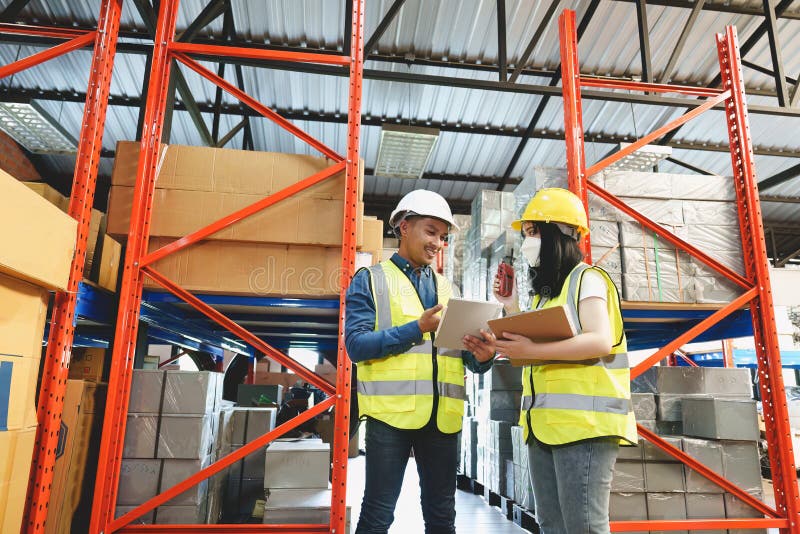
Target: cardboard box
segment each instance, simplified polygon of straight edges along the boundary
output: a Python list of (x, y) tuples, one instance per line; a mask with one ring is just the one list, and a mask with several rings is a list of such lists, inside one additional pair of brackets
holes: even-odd
[(231, 431), (231, 444), (239, 446), (248, 443), (253, 440), (274, 429), (276, 421), (277, 409), (273, 408), (254, 408), (234, 408), (230, 421)]
[(683, 422), (683, 430), (686, 435), (704, 438), (755, 441), (759, 439), (758, 419), (755, 401), (747, 400), (735, 400), (710, 398), (700, 398), (684, 399), (682, 408)]
[(364, 216), (363, 219), (363, 240), (359, 243), (361, 250), (372, 253), (380, 258), (383, 247), (383, 221), (375, 217)]
[(11, 356), (22, 356), (30, 358), (41, 358), (44, 328), (46, 322), (49, 297), (48, 291), (23, 281), (4, 275), (0, 273), (0, 354)]
[(42, 197), (65, 213), (68, 211), (70, 199), (60, 193), (52, 187), (42, 182), (23, 182), (27, 187)]
[(213, 451), (213, 432), (212, 415), (163, 415), (161, 419), (158, 437), (157, 457), (161, 458), (190, 459), (199, 459), (204, 458)]
[(213, 412), (219, 401), (217, 397), (218, 389), (218, 382), (221, 378), (221, 373), (205, 371), (183, 371), (171, 370), (166, 372), (164, 394), (161, 410), (162, 414), (180, 414), (187, 415), (191, 414), (200, 415)]
[[(210, 236), (210, 240), (303, 244), (329, 246), (342, 245), (344, 201), (340, 199), (318, 198), (299, 193), (253, 214), (229, 227)], [(150, 235), (154, 237), (183, 237), (263, 199), (266, 195), (156, 188), (154, 192)], [(127, 239), (134, 192), (134, 187), (113, 186), (110, 192), (108, 214), (108, 233), (123, 241)], [(361, 225), (363, 217), (364, 206), (362, 202), (357, 203), (357, 246), (361, 246), (365, 231)], [(375, 222), (371, 222), (370, 231), (374, 233)]]
[(640, 520), (647, 520), (647, 511), (646, 494), (642, 493), (617, 493), (613, 492), (610, 494), (609, 507), (609, 517), (611, 521)]
[[(296, 524), (300, 523), (315, 524), (330, 524), (331, 489), (280, 489), (278, 490), (271, 490), (264, 507), (264, 524)], [(350, 532), (350, 506), (346, 506), (345, 532)]]
[[(341, 248), (216, 241), (206, 241), (169, 255), (153, 265), (156, 270), (186, 290), (194, 292), (246, 295), (279, 295), (283, 297), (313, 298), (338, 297), (340, 293)], [(151, 238), (150, 250), (166, 245), (171, 241), (163, 238)], [(146, 276), (144, 285), (149, 288), (161, 288)]]
[(0, 432), (0, 532), (16, 533), (20, 531), (25, 505), (26, 494), (28, 485), (30, 468), (36, 433), (36, 427), (19, 430)]
[(39, 362), (38, 358), (7, 356), (0, 354), (0, 398), (6, 398), (7, 402), (0, 403), (0, 432), (10, 430), (20, 430), (37, 424), (36, 407), (35, 403)]
[(117, 501), (117, 505), (136, 505), (141, 504), (159, 493), (159, 480), (161, 472), (162, 460), (158, 459), (123, 459), (121, 465)]
[(62, 510), (62, 518), (58, 523), (59, 533), (87, 532), (93, 499), (97, 464), (95, 460), (99, 456), (100, 441), (107, 389), (106, 384), (82, 381), (83, 389), (77, 418), (74, 425), (74, 439), (72, 452), (70, 458), (64, 460), (68, 466)]
[[(684, 451), (710, 469), (723, 476), (722, 449), (720, 443), (714, 441), (710, 441), (698, 439), (684, 438), (682, 440)], [(720, 487), (687, 466), (685, 470), (686, 484), (686, 489), (687, 493), (720, 494), (725, 491)]]
[[(686, 519), (686, 506), (684, 494), (680, 493), (647, 493), (647, 501), (648, 519), (655, 520)], [(651, 530), (651, 534), (662, 533), (667, 534), (667, 531), (662, 531)], [(687, 531), (668, 531), (670, 533), (678, 533), (687, 534)]]
[(327, 489), (328, 485), (330, 465), (330, 446), (318, 440), (301, 440), (299, 441), (276, 441), (268, 446), (266, 453), (264, 487), (270, 489), (300, 488), (305, 489)]
[[(687, 519), (720, 519), (725, 517), (725, 506), (722, 494), (687, 493), (685, 496)], [(704, 530), (703, 532), (710, 534), (726, 534), (727, 530)]]
[[(156, 188), (226, 193), (251, 194), (265, 196), (278, 191), (325, 169), (334, 164), (328, 158), (314, 156), (175, 145), (162, 145), (159, 172), (156, 183)], [(111, 180), (113, 186), (135, 186), (136, 180), (140, 142), (122, 141), (117, 143), (115, 160)], [(306, 189), (302, 194), (314, 198), (343, 200), (345, 191), (345, 177), (343, 172)], [(364, 165), (361, 161), (358, 183), (358, 200), (362, 201)]]
[(665, 462), (646, 462), (644, 466), (645, 478), (645, 486), (648, 492), (667, 493), (671, 493), (676, 492), (681, 493), (685, 492), (684, 479), (684, 472), (683, 465), (679, 463)]
[(284, 373), (276, 372), (267, 372), (260, 370), (257, 367), (255, 374), (254, 383), (260, 385), (282, 385), (286, 389), (290, 388), (296, 385), (298, 381), (303, 381), (296, 374), (289, 372)]
[[(0, 232), (0, 272), (28, 281), (36, 285), (50, 289), (66, 289), (75, 248), (77, 232), (77, 222), (7, 173), (0, 171), (0, 196), (3, 200), (3, 208), (0, 212), (0, 225), (4, 228), (16, 230)], [(20, 221), (26, 221), (21, 226)]]
[(98, 382), (102, 381), (105, 368), (107, 349), (99, 348), (91, 348), (75, 347), (73, 350), (69, 368), (69, 378), (79, 380)]
[(96, 277), (92, 276), (95, 261), (100, 261), (97, 252), (99, 252), (103, 245), (102, 239), (103, 235), (103, 228), (105, 225), (105, 214), (96, 209), (92, 209), (88, 237), (87, 236), (86, 254), (83, 273), (84, 277), (91, 280), (96, 281)]
[(159, 370), (152, 370), (134, 369), (133, 372), (128, 412), (142, 414), (160, 414), (163, 392), (165, 375), (165, 371)]
[[(161, 474), (159, 491), (163, 492), (182, 482), (211, 464), (213, 460), (213, 454), (203, 459), (164, 459)], [(203, 504), (206, 500), (211, 479), (205, 479), (167, 502), (167, 506), (188, 505), (197, 506)], [(161, 511), (163, 507), (159, 507), (159, 516)]]
[(155, 458), (157, 447), (158, 423), (159, 416), (156, 414), (139, 414), (128, 412), (123, 451), (123, 458)]
[(116, 292), (122, 257), (122, 248), (121, 244), (109, 236), (104, 234), (102, 237), (103, 241), (99, 264), (99, 270), (97, 282), (100, 286), (112, 292)]

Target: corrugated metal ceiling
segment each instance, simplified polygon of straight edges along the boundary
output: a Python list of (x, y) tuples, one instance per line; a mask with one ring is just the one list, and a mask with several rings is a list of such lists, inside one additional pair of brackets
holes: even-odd
[[(493, 65), (497, 63), (496, 0), (408, 0), (375, 48), (381, 54)], [(438, 126), (442, 123), (524, 130), (543, 97), (535, 95), (373, 80), (364, 80), (363, 116)], [(239, 38), (256, 43), (341, 49), (345, 2), (329, 0), (279, 0), (268, 2), (235, 0), (232, 8)], [(602, 0), (579, 46), (582, 73), (619, 76), (641, 76), (634, 2)], [(347, 104), (347, 82), (345, 78), (244, 67), (245, 88), (264, 104), (286, 110), (345, 114)], [(518, 137), (447, 132), (441, 134), (428, 168), (431, 173), (502, 177), (520, 141)], [(682, 83), (707, 84), (718, 72), (713, 34), (734, 23), (743, 43), (763, 20), (757, 17), (704, 10), (690, 35), (672, 78)], [(605, 133), (634, 138), (682, 114), (682, 109), (585, 100), (584, 123), (587, 136)], [(800, 130), (800, 119), (750, 114), (751, 132), (756, 145), (786, 151), (788, 157), (756, 156), (757, 175), (763, 179), (798, 163), (800, 140), (790, 133)], [(1, 81), (0, 87), (50, 89), (83, 93), (86, 89), (90, 53), (79, 51)], [(653, 5), (648, 6), (653, 71), (659, 81), (690, 11)], [(66, 0), (33, 0), (22, 14), (28, 23), (93, 26), (100, 0), (77, 2)], [(513, 65), (521, 55), (551, 2), (507, 0), (508, 62)], [(401, 180), (375, 177), (367, 180), (367, 193), (395, 196), (420, 185), (437, 190), (454, 200), (468, 200), (488, 185), (438, 180)], [(532, 138), (523, 151), (511, 177), (523, 177), (535, 166), (564, 165), (564, 142)], [(117, 55), (111, 93), (139, 99), (146, 61), (143, 55)], [(310, 153), (308, 148), (266, 120), (253, 119), (253, 137), (257, 149)], [(677, 138), (698, 143), (724, 143), (728, 138), (720, 112), (711, 112), (683, 127)], [(116, 141), (134, 138), (139, 111), (134, 107), (111, 106), (103, 146), (112, 150)], [(800, 20), (781, 18), (778, 23), (786, 75), (793, 76), (800, 72)], [(402, 73), (457, 76), (476, 80), (496, 80), (496, 73), (369, 61), (367, 67)], [(558, 32), (553, 19), (539, 41), (528, 64), (531, 68), (553, 70), (558, 64)], [(728, 153), (675, 149), (675, 157), (712, 172), (727, 174), (731, 165)], [(342, 124), (301, 121), (296, 124), (341, 152), (345, 149), (346, 129)], [(47, 110), (77, 138), (83, 108), (79, 104), (41, 101)], [(200, 139), (187, 113), (175, 112), (171, 143), (200, 144)], [(564, 128), (561, 98), (551, 98), (536, 128), (557, 133)], [(215, 86), (184, 69), (193, 97), (200, 103), (214, 102)], [(380, 129), (369, 125), (363, 129), (362, 153), (368, 168), (375, 165)], [(365, 34), (370, 36), (393, 1), (368, 1)], [(182, 0), (178, 27), (185, 28), (203, 8), (207, 0)], [(793, 204), (766, 204), (764, 217), (798, 222)], [(35, 47), (4, 44), (0, 46), (0, 61), (6, 63), (41, 50)], [(747, 87), (752, 90), (773, 90), (771, 77), (745, 68)], [(771, 66), (767, 38), (762, 38), (746, 56), (756, 64)], [(124, 1), (123, 28), (143, 30), (144, 25), (131, 1)], [(592, 163), (607, 153), (613, 145), (587, 142), (587, 162)], [(800, 196), (800, 181), (794, 179), (770, 190), (770, 194)], [(761, 9), (760, 0), (708, 0), (707, 5), (730, 5)], [(560, 0), (559, 9), (576, 8), (579, 21), (590, 3), (585, 0)], [(71, 173), (70, 157), (51, 158), (53, 175)], [(221, 17), (198, 34), (205, 37), (220, 36), (223, 26)], [(776, 105), (774, 97), (749, 96), (749, 103)], [(222, 132), (232, 128), (241, 117), (222, 116)], [(520, 82), (547, 85), (548, 77), (523, 76)], [(662, 169), (673, 172), (686, 171), (668, 162)], [(242, 133), (238, 133), (229, 146), (241, 146)], [(104, 160), (100, 172), (110, 173), (110, 161)], [(226, 78), (234, 82), (233, 69), (227, 68)], [(795, 17), (800, 15), (800, 6), (790, 8)], [(210, 128), (211, 114), (203, 115)]]

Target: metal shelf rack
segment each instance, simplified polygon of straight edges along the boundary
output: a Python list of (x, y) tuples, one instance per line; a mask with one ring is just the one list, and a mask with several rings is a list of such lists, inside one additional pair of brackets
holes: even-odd
[[(685, 251), (743, 289), (740, 296), (702, 319), (631, 370), (632, 379), (716, 324), (747, 306), (750, 312), (753, 334), (756, 340), (760, 394), (763, 406), (770, 463), (774, 467), (773, 474), (776, 508), (766, 505), (641, 426), (639, 434), (670, 455), (690, 467), (766, 516), (761, 518), (729, 519), (616, 521), (610, 525), (614, 532), (633, 531), (759, 528), (779, 528), (781, 532), (800, 533), (800, 499), (794, 461), (769, 276), (769, 272), (755, 172), (736, 29), (731, 26), (715, 37), (722, 83), (722, 88), (694, 88), (580, 76), (575, 11), (565, 10), (559, 18), (560, 54), (569, 186), (583, 201), (588, 210), (588, 191), (634, 219), (679, 249)], [(619, 199), (588, 180), (588, 177), (717, 105), (724, 107), (729, 137), (734, 183), (745, 264), (745, 276), (736, 273), (631, 208)], [(700, 97), (699, 105), (679, 118), (642, 137), (637, 141), (587, 168), (585, 158), (581, 93), (581, 87), (660, 93), (676, 93)]]

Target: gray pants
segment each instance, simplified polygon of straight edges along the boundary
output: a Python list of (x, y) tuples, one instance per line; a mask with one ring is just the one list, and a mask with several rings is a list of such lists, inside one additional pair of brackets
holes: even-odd
[(559, 446), (548, 446), (531, 437), (528, 450), (535, 503), (535, 515), (543, 534), (609, 534), (609, 500), (613, 469), (619, 449), (618, 439), (602, 438), (592, 439)]

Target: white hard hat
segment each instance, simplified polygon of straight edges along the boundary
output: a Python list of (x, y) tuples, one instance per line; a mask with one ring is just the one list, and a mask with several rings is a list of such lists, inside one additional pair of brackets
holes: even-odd
[(399, 202), (391, 214), (389, 222), (391, 228), (396, 228), (407, 214), (413, 214), (419, 216), (437, 218), (447, 223), (454, 231), (459, 229), (455, 222), (450, 208), (447, 202), (442, 196), (435, 192), (423, 189), (419, 189), (407, 193)]

